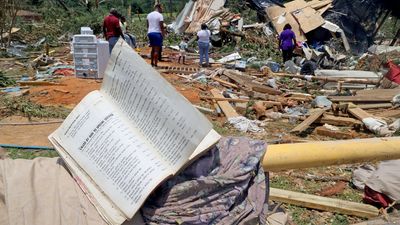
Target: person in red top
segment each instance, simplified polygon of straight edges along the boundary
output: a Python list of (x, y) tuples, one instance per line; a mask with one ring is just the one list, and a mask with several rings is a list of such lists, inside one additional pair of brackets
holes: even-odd
[(109, 15), (104, 18), (103, 25), (103, 32), (104, 36), (109, 43), (109, 50), (111, 55), (111, 53), (113, 48), (117, 42), (119, 38), (120, 37), (124, 38), (123, 33), (120, 26), (119, 18), (119, 14), (116, 9), (112, 8)]

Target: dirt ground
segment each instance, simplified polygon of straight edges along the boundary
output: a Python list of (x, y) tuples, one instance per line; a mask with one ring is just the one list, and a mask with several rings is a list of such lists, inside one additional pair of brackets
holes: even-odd
[[(0, 120), (0, 143), (3, 144), (15, 145), (26, 146), (39, 146), (52, 147), (52, 146), (47, 137), (55, 130), (59, 127), (60, 123), (60, 119), (52, 119), (34, 118), (30, 120), (28, 118), (19, 116), (12, 116), (4, 119)], [(32, 123), (38, 123), (39, 122), (56, 122), (51, 124), (27, 125)], [(21, 125), (25, 123), (26, 125)], [(11, 125), (4, 125), (9, 124)]]
[(83, 97), (87, 95), (91, 91), (100, 89), (101, 85), (101, 81), (89, 79), (81, 79), (73, 77), (64, 77), (59, 80), (61, 85), (53, 86), (42, 86), (34, 87), (30, 88), (30, 99), (35, 102), (44, 105), (60, 105), (64, 106), (68, 108), (72, 108), (80, 102)]

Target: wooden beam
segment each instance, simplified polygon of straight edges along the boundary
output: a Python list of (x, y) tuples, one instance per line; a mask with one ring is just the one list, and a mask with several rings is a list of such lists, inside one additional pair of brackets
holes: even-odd
[(313, 123), (321, 117), (325, 111), (324, 109), (319, 109), (313, 113), (306, 119), (301, 123), (290, 131), (290, 132), (295, 133), (300, 133), (304, 131)]
[(333, 138), (338, 139), (350, 139), (354, 138), (354, 134), (353, 136), (350, 132), (346, 132), (338, 130), (331, 130), (326, 128), (322, 126), (315, 128), (314, 132), (319, 135)]
[(224, 70), (222, 74), (228, 77), (232, 80), (233, 80), (237, 83), (246, 87), (254, 91), (265, 93), (273, 95), (279, 95), (283, 92), (280, 91), (261, 84), (253, 82), (251, 78), (248, 76), (247, 76), (240, 74), (240, 72), (232, 70)]
[(390, 97), (386, 96), (373, 96), (375, 97), (367, 96), (330, 96), (329, 99), (334, 102), (391, 102), (393, 96)]
[[(221, 109), (222, 111), (228, 119), (240, 116), (230, 104), (228, 101), (217, 101), (217, 103)], [(225, 97), (221, 94), (220, 94), (219, 90), (215, 89), (213, 89), (210, 91), (214, 97), (219, 98), (223, 98)]]
[(235, 84), (231, 83), (216, 77), (212, 77), (213, 80), (218, 82), (222, 85), (233, 88), (238, 89), (239, 87)]
[(341, 200), (313, 195), (296, 192), (273, 188), (270, 188), (269, 199), (275, 201), (299, 206), (307, 208), (318, 209), (318, 210), (334, 212), (349, 215), (357, 216), (365, 218), (370, 218), (379, 216), (379, 210), (375, 207), (370, 205)]
[(369, 109), (386, 108), (390, 108), (394, 106), (390, 103), (379, 103), (377, 104), (357, 104), (358, 108), (365, 109)]
[(366, 118), (373, 117), (372, 115), (360, 108), (359, 108), (353, 104), (349, 104), (349, 108), (347, 109), (349, 114), (353, 115), (353, 116), (362, 121), (362, 120)]
[(324, 114), (322, 118), (317, 122), (319, 122), (323, 124), (327, 123), (328, 124), (338, 126), (349, 126), (362, 125), (362, 123), (358, 120), (352, 118), (346, 117), (335, 116)]

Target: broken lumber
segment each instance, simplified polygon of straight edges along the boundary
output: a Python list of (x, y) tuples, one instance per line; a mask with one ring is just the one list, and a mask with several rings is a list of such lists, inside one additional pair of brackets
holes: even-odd
[(363, 109), (369, 109), (386, 108), (390, 108), (394, 106), (390, 103), (378, 103), (376, 104), (357, 104), (357, 107)]
[(388, 138), (373, 138), (348, 140), (330, 141), (320, 141), (304, 143), (287, 144), (269, 145), (262, 162), (265, 171), (272, 171), (272, 172), (285, 170), (326, 166), (357, 163), (366, 162), (372, 162), (384, 160), (389, 160), (400, 159), (400, 137), (390, 137)]
[(353, 104), (349, 104), (348, 109), (347, 108), (348, 113), (360, 120), (362, 121), (362, 120), (366, 118), (370, 118), (373, 117), (372, 115), (360, 108)]
[(315, 128), (314, 132), (319, 135), (333, 138), (340, 139), (350, 139), (354, 138), (354, 134), (353, 136), (350, 132), (346, 132), (338, 130), (331, 130), (323, 126), (321, 126), (316, 128)]
[(309, 208), (339, 213), (349, 215), (357, 216), (365, 218), (370, 218), (375, 217), (379, 215), (379, 210), (375, 207), (371, 205), (364, 204), (347, 201), (343, 200), (324, 197), (296, 192), (273, 188), (270, 188), (269, 199), (275, 201), (299, 206)]
[(253, 82), (251, 78), (247, 76), (243, 75), (236, 71), (232, 70), (223, 70), (223, 75), (227, 76), (230, 79), (241, 85), (242, 85), (250, 89), (250, 90), (262, 93), (265, 93), (273, 95), (280, 95), (281, 91), (274, 89), (264, 85)]
[(393, 96), (352, 96), (329, 96), (328, 98), (333, 102), (391, 102), (393, 97)]
[(233, 88), (238, 89), (239, 87), (235, 84), (233, 84), (231, 83), (216, 77), (212, 77), (213, 80), (218, 82), (222, 85)]
[(323, 116), (318, 122), (322, 124), (328, 124), (338, 126), (361, 126), (362, 124), (360, 121), (352, 118), (346, 117), (335, 116), (324, 114)]
[[(228, 101), (217, 101), (217, 103), (221, 109), (222, 111), (228, 119), (240, 116), (230, 104)], [(222, 94), (220, 94), (219, 90), (215, 89), (213, 89), (210, 91), (214, 97), (219, 98), (224, 98)]]
[(308, 118), (303, 121), (297, 126), (290, 131), (292, 133), (300, 133), (304, 131), (313, 123), (321, 117), (325, 111), (324, 109), (320, 109), (311, 114)]

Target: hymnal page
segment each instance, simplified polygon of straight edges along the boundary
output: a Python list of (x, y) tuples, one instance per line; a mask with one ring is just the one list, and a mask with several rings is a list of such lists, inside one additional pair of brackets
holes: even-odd
[[(107, 67), (101, 92), (113, 102), (132, 122), (149, 142), (151, 142), (160, 155), (165, 159), (176, 172), (185, 164), (202, 141), (212, 130), (212, 125), (205, 116), (192, 106), (190, 102), (179, 93), (155, 70), (148, 64), (122, 40), (120, 39), (113, 49), (113, 53)], [(219, 136), (215, 134), (213, 144), (218, 140)]]
[(131, 218), (140, 207), (152, 190), (164, 179), (171, 174), (169, 167), (140, 133), (129, 125), (128, 121), (123, 120), (123, 115), (98, 91), (94, 91), (87, 95), (70, 114), (63, 123), (50, 137), (66, 150), (66, 151), (105, 194), (123, 213), (127, 218)]

